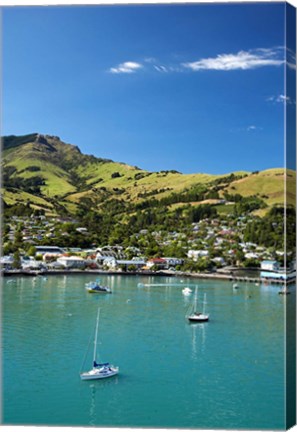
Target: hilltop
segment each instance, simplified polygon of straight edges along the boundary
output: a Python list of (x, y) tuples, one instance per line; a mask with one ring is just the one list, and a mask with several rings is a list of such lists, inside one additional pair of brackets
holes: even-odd
[[(3, 187), (1, 191), (5, 209), (22, 203), (43, 211), (47, 214), (57, 214), (61, 213), (73, 215), (86, 208), (99, 213), (110, 203), (122, 205), (123, 213), (130, 202), (134, 210), (163, 205), (169, 209), (174, 209), (185, 204), (195, 206), (206, 203), (217, 206), (219, 211), (225, 212), (231, 210), (235, 195), (258, 197), (264, 204), (256, 209), (262, 215), (273, 205), (284, 205), (284, 169), (281, 168), (252, 173), (244, 171), (240, 171), (223, 175), (216, 175), (200, 173), (192, 174), (183, 174), (173, 170), (169, 171), (151, 172), (127, 164), (83, 154), (77, 146), (63, 142), (59, 137), (35, 133), (24, 136), (7, 136), (2, 138), (2, 161)], [(295, 172), (286, 172), (287, 178), (294, 182)], [(294, 197), (289, 188), (289, 197), (293, 203)], [(230, 201), (227, 207), (224, 201)]]

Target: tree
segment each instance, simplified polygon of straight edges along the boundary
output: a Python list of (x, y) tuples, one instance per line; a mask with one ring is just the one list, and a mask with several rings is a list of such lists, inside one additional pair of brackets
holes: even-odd
[(248, 259), (244, 262), (244, 267), (248, 268), (259, 267), (260, 267), (260, 263), (259, 260), (252, 258)]
[(135, 272), (137, 269), (138, 268), (134, 265), (129, 265), (127, 269), (129, 272)]
[(18, 269), (21, 268), (21, 262), (20, 255), (19, 251), (15, 251), (13, 257), (13, 262), (12, 266), (14, 269)]
[(36, 253), (36, 247), (34, 246), (30, 246), (27, 252), (27, 253), (29, 256), (33, 256), (34, 257)]

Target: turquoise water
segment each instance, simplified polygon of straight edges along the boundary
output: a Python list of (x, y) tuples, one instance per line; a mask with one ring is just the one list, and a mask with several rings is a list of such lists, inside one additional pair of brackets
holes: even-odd
[[(3, 381), (3, 424), (102, 426), (231, 429), (284, 429), (284, 304), (295, 301), (295, 290), (290, 296), (278, 296), (279, 287), (239, 283), (240, 288), (234, 292), (231, 282), (213, 281), (199, 281), (199, 299), (207, 292), (207, 311), (210, 315), (210, 322), (202, 324), (189, 324), (184, 316), (192, 300), (183, 296), (181, 290), (185, 285), (195, 289), (195, 280), (154, 277), (103, 276), (100, 281), (114, 289), (112, 294), (88, 294), (83, 285), (96, 276), (68, 276), (48, 276), (47, 281), (42, 278), (4, 278), (3, 283), (2, 305)], [(105, 380), (81, 382), (79, 373), (94, 327), (98, 305), (101, 306), (99, 341), (100, 361), (109, 361), (120, 367), (120, 375)], [(160, 284), (181, 284), (144, 287), (138, 287), (138, 282)], [(91, 351), (84, 368), (91, 367)]]

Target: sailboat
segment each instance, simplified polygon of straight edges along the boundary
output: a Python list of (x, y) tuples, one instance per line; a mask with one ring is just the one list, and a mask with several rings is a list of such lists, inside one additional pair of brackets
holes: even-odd
[(290, 291), (288, 289), (286, 283), (279, 292), (280, 295), (286, 295), (290, 294)]
[(197, 312), (198, 291), (198, 286), (197, 288), (196, 286), (195, 293), (193, 304), (191, 310), (191, 312), (187, 315), (187, 319), (191, 322), (205, 322), (209, 320), (209, 315), (205, 314), (206, 294), (204, 294), (204, 301), (203, 312)]
[(94, 341), (93, 364), (93, 368), (88, 371), (80, 373), (80, 378), (83, 380), (90, 380), (106, 378), (116, 375), (119, 371), (119, 368), (108, 363), (96, 363), (97, 354), (97, 350), (98, 330), (99, 324), (100, 308), (98, 308)]
[(192, 291), (189, 287), (185, 287), (182, 291), (183, 295), (187, 296), (191, 294), (192, 292)]

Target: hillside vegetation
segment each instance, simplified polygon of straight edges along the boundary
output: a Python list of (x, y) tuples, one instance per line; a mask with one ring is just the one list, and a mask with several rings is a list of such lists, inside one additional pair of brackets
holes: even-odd
[[(58, 137), (34, 133), (24, 136), (9, 136), (2, 139), (3, 148), (2, 159), (3, 186), (1, 192), (5, 207), (10, 208), (22, 204), (49, 214), (76, 215), (87, 210), (100, 214), (111, 207), (117, 208), (117, 214), (124, 213), (123, 217), (148, 208), (155, 208), (162, 206), (170, 211), (187, 206), (198, 206), (202, 204), (216, 205), (218, 211), (224, 213), (233, 210), (232, 203), (238, 201), (238, 195), (244, 198), (256, 197), (258, 201), (254, 211), (264, 216), (273, 205), (284, 205), (284, 169), (272, 169), (255, 173), (241, 171), (224, 175), (196, 174), (184, 174), (174, 171), (149, 172), (126, 164), (82, 154), (78, 147), (61, 141)], [(295, 172), (286, 172), (288, 182), (288, 201), (294, 203), (294, 188)], [(229, 201), (227, 206), (222, 200)]]

